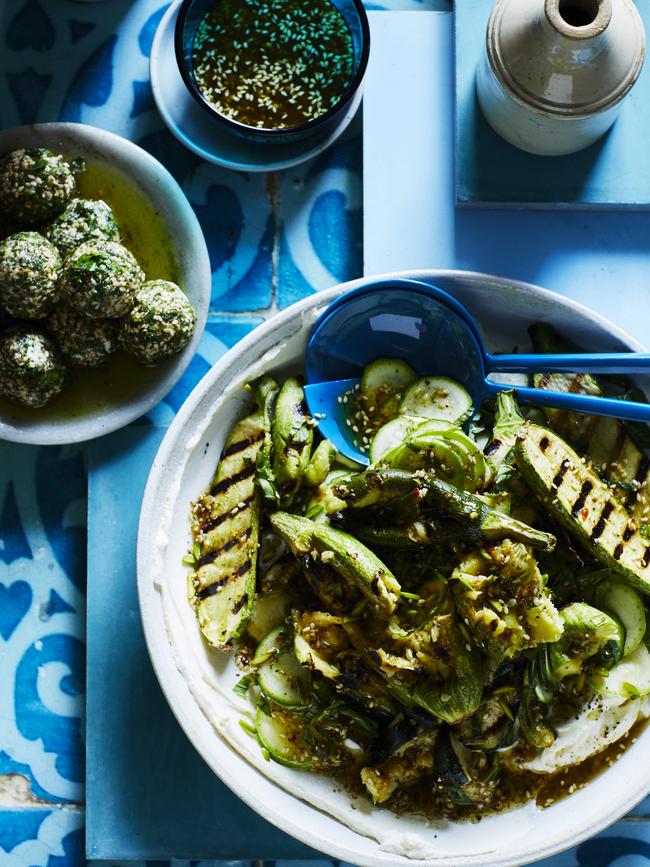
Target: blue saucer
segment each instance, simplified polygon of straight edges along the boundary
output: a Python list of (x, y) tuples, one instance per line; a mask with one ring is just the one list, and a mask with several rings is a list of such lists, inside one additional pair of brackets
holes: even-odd
[(174, 30), (180, 4), (180, 0), (170, 6), (160, 22), (153, 42), (150, 60), (150, 76), (154, 99), (165, 123), (179, 141), (205, 160), (230, 169), (253, 172), (280, 170), (292, 167), (321, 153), (341, 135), (353, 118), (361, 102), (362, 90), (358, 91), (349, 108), (338, 127), (323, 139), (289, 143), (252, 143), (224, 130), (198, 105), (185, 86), (174, 58)]

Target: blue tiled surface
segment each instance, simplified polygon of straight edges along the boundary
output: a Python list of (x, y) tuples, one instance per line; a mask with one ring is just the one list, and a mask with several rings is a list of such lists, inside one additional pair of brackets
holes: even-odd
[[(218, 356), (275, 310), (336, 281), (357, 276), (361, 270), (361, 130), (357, 123), (329, 153), (284, 175), (254, 176), (229, 173), (204, 163), (184, 149), (164, 129), (152, 101), (146, 68), (154, 29), (165, 7), (159, 0), (110, 0), (92, 5), (65, 0), (0, 0), (0, 127), (65, 118), (99, 125), (135, 140), (161, 159), (181, 182), (197, 212), (209, 244), (213, 271), (213, 295), (209, 322), (198, 355), (180, 383), (151, 415), (151, 421), (166, 425), (189, 392)], [(78, 447), (39, 449), (0, 443), (0, 867), (76, 867), (84, 862), (84, 646), (85, 630), (86, 450)], [(597, 840), (552, 860), (553, 867), (583, 864), (628, 867), (650, 863), (650, 834), (644, 805)], [(390, 0), (391, 8), (424, 9), (421, 0)], [(192, 862), (191, 867), (214, 867), (207, 862)], [(179, 867), (190, 867), (190, 862), (174, 862)], [(238, 867), (250, 862), (227, 862)]]

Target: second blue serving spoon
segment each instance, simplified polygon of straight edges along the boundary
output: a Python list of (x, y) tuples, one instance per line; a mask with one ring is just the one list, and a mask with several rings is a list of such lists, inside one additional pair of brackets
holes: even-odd
[(414, 280), (392, 279), (357, 288), (341, 296), (326, 309), (314, 325), (305, 355), (306, 397), (310, 412), (318, 420), (321, 433), (344, 455), (366, 465), (369, 458), (355, 446), (346, 423), (347, 411), (338, 398), (358, 385), (364, 366), (378, 358), (396, 357), (407, 361), (419, 375), (445, 375), (460, 382), (468, 391), (477, 411), (483, 400), (512, 387), (521, 403), (650, 423), (650, 405), (610, 398), (499, 384), (489, 379), (489, 374), (558, 372), (635, 374), (650, 373), (650, 354), (638, 353), (514, 354), (492, 355), (485, 347), (477, 324), (467, 309), (443, 289)]

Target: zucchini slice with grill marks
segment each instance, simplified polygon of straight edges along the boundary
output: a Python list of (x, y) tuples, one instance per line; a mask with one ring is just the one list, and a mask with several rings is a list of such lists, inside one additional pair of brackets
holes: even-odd
[[(259, 530), (259, 492), (255, 482), (257, 456), (265, 437), (264, 413), (261, 407), (235, 425), (222, 451), (218, 467), (209, 489), (194, 505), (192, 530), (195, 541), (200, 544), (200, 554), (191, 577), (192, 592), (191, 601), (194, 605), (201, 630), (208, 643), (220, 649), (228, 649), (232, 641), (242, 634), (250, 617), (254, 601)], [(260, 393), (263, 381), (257, 389)]]
[(275, 414), (272, 425), (273, 461), (273, 472), (282, 499), (290, 501), (302, 484), (304, 475), (308, 468), (311, 456), (313, 440), (313, 423), (309, 415), (302, 386), (296, 378), (290, 377), (285, 382), (279, 392), (275, 406)]
[[(617, 419), (587, 415), (579, 413), (547, 408), (545, 412), (555, 431), (577, 448), (585, 451), (590, 463), (611, 482), (618, 486), (617, 495), (628, 512), (640, 522), (650, 522), (650, 460), (629, 435), (625, 424)], [(588, 374), (576, 373), (541, 373), (534, 376), (534, 384), (536, 388), (555, 391), (594, 395), (601, 395), (603, 391), (598, 378)], [(571, 347), (549, 326), (539, 324), (530, 328), (535, 351), (543, 353), (559, 353), (571, 351)]]
[(557, 434), (537, 425), (529, 424), (523, 428), (516, 446), (518, 465), (527, 482), (550, 513), (585, 548), (598, 560), (621, 576), (629, 584), (650, 595), (650, 542), (639, 532), (637, 523), (624, 508), (608, 487)]
[[(643, 522), (650, 522), (650, 459), (640, 450), (627, 433), (624, 424), (619, 420), (613, 418), (590, 416), (558, 410), (545, 410), (555, 430), (578, 448), (585, 450), (590, 463), (617, 487), (616, 495), (632, 516)], [(603, 394), (592, 377), (580, 374), (538, 374), (534, 379), (536, 388), (585, 394)]]

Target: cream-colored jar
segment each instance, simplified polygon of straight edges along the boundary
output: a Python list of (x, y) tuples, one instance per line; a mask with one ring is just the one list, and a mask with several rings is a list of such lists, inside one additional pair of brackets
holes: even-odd
[(494, 130), (513, 145), (535, 154), (558, 155), (575, 152), (590, 145), (606, 132), (616, 119), (623, 100), (638, 78), (645, 58), (645, 33), (642, 20), (632, 0), (497, 0), (488, 25), (485, 54), (477, 72), (477, 94), (483, 113)]

